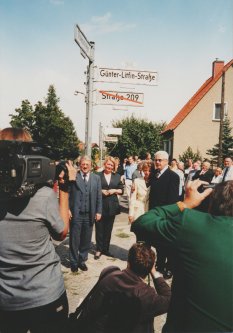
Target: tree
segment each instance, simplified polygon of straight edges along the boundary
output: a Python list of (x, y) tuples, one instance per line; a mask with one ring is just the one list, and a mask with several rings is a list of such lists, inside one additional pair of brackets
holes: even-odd
[(11, 121), (10, 123), (12, 127), (18, 127), (23, 128), (31, 132), (31, 130), (34, 126), (35, 122), (35, 118), (33, 108), (29, 101), (27, 100), (23, 100), (21, 104), (21, 108), (14, 109), (17, 114), (18, 115), (11, 115)]
[[(223, 122), (223, 127), (222, 146), (222, 154), (223, 158), (224, 158), (230, 155), (230, 150), (233, 149), (233, 136), (231, 135), (232, 131), (232, 129), (230, 126), (230, 121), (229, 117), (225, 117), (224, 121)], [(219, 143), (216, 143), (212, 149), (207, 150), (207, 155), (213, 156), (212, 157), (211, 162), (216, 165), (217, 165), (218, 158), (219, 152)]]
[(45, 100), (45, 104), (39, 101), (35, 106), (35, 111), (27, 100), (22, 102), (21, 109), (16, 109), (17, 115), (13, 115), (12, 118), (11, 125), (28, 129), (32, 135), (33, 139), (41, 145), (49, 145), (55, 153), (53, 158), (75, 158), (79, 153), (78, 146), (79, 140), (76, 134), (73, 123), (70, 118), (65, 116), (58, 105), (59, 99), (56, 95), (55, 89), (53, 85), (49, 85), (47, 97)]
[(165, 126), (165, 122), (157, 123), (153, 123), (153, 122), (135, 118), (136, 117), (132, 116), (118, 121), (113, 121), (112, 126), (116, 128), (122, 128), (122, 136), (120, 136), (117, 144), (110, 143), (106, 143), (108, 150), (108, 154), (119, 157), (122, 161), (126, 156), (133, 155), (137, 155), (141, 158), (145, 158), (146, 152), (150, 152), (152, 154), (159, 150), (162, 142), (161, 133)]
[(186, 163), (188, 159), (192, 159), (194, 161), (198, 160), (202, 160), (202, 157), (199, 151), (198, 152), (198, 149), (196, 153), (194, 153), (191, 147), (189, 146), (186, 151), (184, 151), (182, 155), (179, 155), (179, 160), (183, 162), (184, 163)]

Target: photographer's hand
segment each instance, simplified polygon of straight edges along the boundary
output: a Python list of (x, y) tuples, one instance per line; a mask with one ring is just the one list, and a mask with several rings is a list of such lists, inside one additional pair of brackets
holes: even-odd
[(208, 182), (202, 181), (198, 179), (197, 180), (191, 181), (187, 184), (185, 195), (185, 198), (183, 202), (184, 208), (194, 208), (200, 205), (200, 204), (212, 191), (212, 189), (210, 188), (206, 189), (204, 192), (200, 193), (199, 194), (198, 189), (201, 185), (206, 184), (208, 184)]
[(76, 180), (77, 170), (73, 165), (73, 163), (69, 160), (66, 164), (66, 166), (68, 170), (69, 181), (74, 181)]

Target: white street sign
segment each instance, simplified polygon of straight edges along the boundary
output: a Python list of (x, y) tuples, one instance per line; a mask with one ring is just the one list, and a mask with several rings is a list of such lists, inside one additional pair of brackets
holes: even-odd
[(96, 78), (94, 81), (101, 82), (105, 82), (114, 83), (144, 85), (148, 85), (153, 86), (158, 84), (158, 73), (153, 71), (144, 71), (136, 70), (122, 69), (100, 68), (96, 68), (97, 73)]
[(140, 107), (144, 106), (144, 93), (126, 92), (98, 90), (97, 93), (96, 104), (107, 105), (128, 106), (133, 106)]
[(76, 23), (74, 34), (76, 43), (78, 44), (81, 50), (80, 51), (82, 56), (85, 58), (86, 55), (89, 59), (89, 60), (93, 61), (91, 53), (91, 49), (92, 47), (90, 43), (87, 39), (83, 32), (81, 31), (80, 27)]
[(122, 135), (122, 128), (115, 128), (105, 127), (104, 130), (104, 134), (107, 135)]

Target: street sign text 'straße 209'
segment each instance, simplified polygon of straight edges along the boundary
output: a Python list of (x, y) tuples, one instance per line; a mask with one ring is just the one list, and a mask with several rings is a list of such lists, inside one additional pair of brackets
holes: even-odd
[(96, 79), (94, 81), (100, 82), (119, 83), (133, 84), (140, 85), (148, 85), (152, 86), (158, 84), (158, 73), (153, 71), (129, 70), (131, 69), (117, 69), (97, 67), (96, 69), (97, 71)]
[(90, 43), (87, 39), (86, 37), (78, 25), (77, 23), (75, 26), (74, 35), (76, 43), (78, 44), (81, 50), (80, 51), (82, 55), (85, 58), (86, 55), (88, 57), (90, 61), (93, 61), (92, 56), (91, 49), (92, 47)]
[(99, 90), (97, 93), (96, 104), (99, 105), (109, 105), (126, 106), (130, 106), (143, 107), (144, 105), (144, 95), (143, 93), (129, 92), (113, 91)]

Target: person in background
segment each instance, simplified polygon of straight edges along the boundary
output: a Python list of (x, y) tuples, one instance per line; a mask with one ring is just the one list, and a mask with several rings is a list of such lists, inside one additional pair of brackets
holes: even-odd
[(114, 173), (115, 167), (115, 159), (109, 155), (105, 160), (104, 165), (104, 170), (98, 174), (100, 178), (102, 190), (102, 206), (103, 204), (102, 212), (102, 216), (100, 220), (95, 222), (96, 238), (96, 251), (94, 259), (99, 259), (102, 254), (111, 257), (115, 257), (109, 251), (112, 230), (116, 215), (120, 214), (120, 206), (118, 196), (123, 194), (123, 186), (120, 175), (118, 173)]
[(194, 176), (199, 169), (200, 171), (200, 168), (199, 163), (195, 161), (193, 164), (192, 168), (188, 174), (186, 178), (185, 184), (185, 188), (186, 186), (190, 180), (191, 181), (192, 181)]
[(88, 269), (86, 263), (91, 244), (91, 240), (94, 222), (100, 220), (102, 212), (102, 197), (100, 176), (91, 172), (91, 159), (87, 156), (82, 156), (80, 162), (80, 170), (77, 174), (75, 181), (71, 183), (70, 187), (69, 198), (71, 215), (70, 242), (70, 256), (71, 272), (77, 272), (79, 268), (83, 271), (87, 271)]
[[(68, 313), (68, 303), (59, 258), (55, 251), (52, 239), (61, 241), (65, 238), (69, 228), (68, 185), (63, 181), (64, 171), (59, 175), (59, 204), (55, 193), (52, 188), (45, 186), (40, 187), (33, 196), (21, 197), (10, 197), (0, 203), (0, 319), (0, 333), (27, 333), (29, 329), (31, 333), (45, 332), (54, 333), (65, 332)], [(0, 133), (0, 140), (11, 140), (27, 142), (33, 141), (30, 135), (26, 130), (19, 128), (5, 128)], [(70, 181), (75, 180), (76, 170), (69, 161), (66, 165)]]
[(223, 177), (222, 181), (233, 180), (233, 163), (232, 158), (228, 157), (227, 156), (224, 160), (224, 162)]
[(222, 182), (222, 177), (223, 179), (222, 172), (222, 168), (218, 167), (214, 170), (214, 175), (211, 181), (211, 183), (216, 183), (214, 184)]
[[(175, 333), (186, 332), (195, 333), (232, 332), (233, 326), (232, 310), (233, 306), (233, 263), (232, 259), (233, 247), (233, 180), (217, 184), (214, 190), (208, 189), (201, 193), (198, 190), (200, 186), (207, 183), (198, 179), (188, 184), (184, 201), (172, 205), (155, 208), (141, 216), (132, 224), (131, 229), (137, 235), (137, 239), (143, 241), (153, 246), (159, 241), (175, 253), (175, 267), (172, 285), (172, 297), (165, 325), (162, 331), (164, 333)], [(208, 213), (201, 212), (193, 209), (199, 205), (210, 194), (210, 204)]]
[(137, 164), (135, 162), (134, 164), (134, 160), (133, 156), (129, 156), (128, 159), (128, 163), (125, 168), (125, 174), (124, 172), (125, 178), (125, 183), (127, 196), (128, 200), (128, 204), (130, 203), (132, 184), (132, 176), (134, 172), (137, 168)]
[[(82, 313), (82, 321), (87, 324), (81, 332), (102, 333), (107, 333), (111, 332), (118, 333), (154, 333), (154, 317), (165, 313), (168, 311), (171, 295), (171, 289), (165, 281), (160, 273), (155, 270), (155, 255), (154, 251), (141, 241), (132, 245), (128, 253), (127, 268), (121, 271), (118, 267), (114, 266), (107, 267), (102, 271), (98, 282), (90, 296), (86, 301)], [(149, 274), (152, 279), (154, 287), (148, 285), (146, 280)]]
[[(214, 174), (209, 161), (204, 161), (202, 164), (201, 170), (198, 170), (195, 174), (192, 179), (195, 180), (195, 179), (199, 179), (203, 181), (207, 182), (210, 184), (214, 175)], [(208, 197), (200, 203), (200, 206), (196, 207), (196, 209), (201, 211), (206, 212), (208, 211), (209, 203), (209, 197)], [(201, 189), (200, 187), (199, 191), (203, 191), (202, 187)]]
[(184, 168), (184, 163), (179, 161), (177, 164), (177, 169), (172, 170), (177, 173), (180, 179), (179, 186), (179, 200), (183, 200), (184, 198), (184, 185), (185, 181)]
[(184, 173), (185, 175), (185, 181), (187, 178), (189, 173), (193, 168), (193, 163), (192, 159), (189, 158), (186, 162), (185, 165)]
[(148, 163), (153, 163), (151, 156), (152, 155), (148, 152), (147, 152), (145, 157), (145, 161)]
[(120, 162), (120, 159), (117, 157), (115, 157), (115, 168), (114, 172), (119, 174), (121, 178), (122, 183), (124, 184), (124, 169)]
[(129, 221), (131, 224), (135, 220), (141, 215), (148, 211), (149, 201), (149, 192), (150, 188), (147, 186), (149, 185), (150, 167), (147, 162), (142, 162), (142, 166), (141, 166), (144, 177), (137, 178), (134, 180), (134, 184), (135, 188), (133, 194), (132, 192), (129, 208)]
[(170, 169), (174, 171), (178, 169), (177, 162), (177, 160), (176, 159), (172, 159), (170, 165)]

